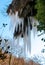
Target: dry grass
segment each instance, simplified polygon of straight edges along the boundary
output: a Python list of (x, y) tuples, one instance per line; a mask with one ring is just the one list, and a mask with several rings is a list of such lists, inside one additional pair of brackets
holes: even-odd
[(28, 63), (26, 62), (25, 62), (23, 58), (17, 58), (13, 56), (12, 55), (10, 60), (10, 55), (9, 54), (5, 54), (6, 58), (3, 60), (0, 59), (0, 65), (38, 65), (40, 64), (33, 62), (31, 59)]

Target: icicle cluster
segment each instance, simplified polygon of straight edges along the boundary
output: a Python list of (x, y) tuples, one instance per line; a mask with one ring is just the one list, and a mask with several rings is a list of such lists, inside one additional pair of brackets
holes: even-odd
[(13, 38), (16, 38), (17, 40), (17, 44), (18, 46), (20, 37), (24, 39), (24, 56), (26, 56), (27, 52), (30, 56), (31, 52), (31, 35), (32, 25), (32, 21), (30, 20), (30, 16), (35, 16), (37, 12), (38, 11), (34, 8), (35, 6), (35, 0), (29, 0), (23, 1), (25, 0), (18, 0), (20, 1), (16, 0), (13, 0), (11, 4), (9, 6), (7, 10), (7, 12), (11, 18), (12, 25), (11, 25), (13, 33)]
[[(22, 38), (24, 39), (24, 56), (26, 56), (26, 54), (31, 54), (31, 36), (32, 24), (30, 20), (30, 17), (20, 18), (19, 19), (18, 13), (17, 11), (15, 15), (13, 14), (14, 15), (10, 15), (12, 24), (11, 26), (13, 30), (12, 33), (13, 31), (13, 38), (17, 39), (17, 45), (19, 45), (19, 39)], [(15, 41), (15, 43), (16, 43), (16, 42)]]

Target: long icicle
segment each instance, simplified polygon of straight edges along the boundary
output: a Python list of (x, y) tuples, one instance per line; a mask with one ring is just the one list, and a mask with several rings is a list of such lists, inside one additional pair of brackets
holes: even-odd
[[(26, 39), (25, 28), (25, 23), (24, 26), (24, 30), (23, 28), (24, 33), (23, 31), (24, 37), (24, 58), (26, 58)], [(24, 22), (25, 22), (25, 21), (24, 20)]]
[(30, 55), (31, 53), (31, 33), (30, 27), (30, 23), (29, 19), (31, 18), (28, 18), (28, 39), (27, 48)]

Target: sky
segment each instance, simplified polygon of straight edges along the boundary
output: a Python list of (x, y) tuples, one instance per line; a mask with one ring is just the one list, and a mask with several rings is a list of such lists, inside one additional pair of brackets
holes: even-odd
[[(0, 0), (0, 36), (2, 36), (2, 38), (7, 38), (12, 39), (13, 35), (12, 36), (12, 31), (9, 29), (10, 25), (10, 17), (7, 15), (6, 10), (8, 6), (11, 2), (13, 0)], [(37, 34), (34, 41), (33, 33), (30, 35), (32, 35), (31, 40), (32, 45), (31, 43), (32, 47), (31, 45), (32, 51), (33, 55), (35, 53), (37, 53), (38, 50), (38, 54), (40, 52), (43, 47), (42, 47), (44, 42), (41, 41), (41, 39), (44, 35), (41, 37), (37, 37)], [(3, 24), (3, 23), (8, 24), (4, 29)], [(20, 42), (22, 43), (21, 40)], [(34, 51), (35, 52), (33, 52), (33, 51)]]
[[(9, 17), (6, 12), (7, 8), (11, 2), (11, 0), (0, 0), (0, 36), (4, 37), (8, 37), (6, 38), (10, 37), (11, 39), (11, 31), (9, 29), (10, 21)], [(3, 27), (3, 23), (6, 24), (8, 24), (5, 28)]]

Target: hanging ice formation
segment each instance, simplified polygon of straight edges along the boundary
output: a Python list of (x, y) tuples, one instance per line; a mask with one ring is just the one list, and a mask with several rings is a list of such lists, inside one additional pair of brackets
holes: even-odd
[[(24, 54), (25, 58), (27, 53), (29, 54), (31, 54), (31, 32), (33, 25), (32, 27), (32, 22), (30, 16), (32, 16), (36, 15), (37, 12), (36, 11), (38, 10), (34, 9), (35, 1), (36, 0), (26, 0), (24, 3), (24, 0), (13, 0), (11, 4), (9, 6), (7, 10), (7, 12), (11, 18), (11, 21), (13, 25), (12, 24), (13, 30), (13, 38), (16, 38), (17, 40), (17, 44), (19, 44), (19, 39), (21, 38), (19, 37), (24, 38)], [(29, 52), (30, 53), (28, 53), (28, 52)]]
[[(17, 39), (17, 44), (19, 44), (19, 40), (21, 36), (21, 38), (24, 38), (24, 54), (26, 56), (26, 51), (29, 51), (31, 53), (31, 29), (32, 29), (32, 24), (31, 25), (30, 18), (24, 18), (24, 19), (20, 20), (20, 18), (18, 18), (18, 16), (17, 16), (17, 19), (14, 17), (10, 18), (13, 19), (12, 22), (13, 23), (13, 26), (12, 26), (13, 28), (12, 29), (15, 29), (13, 31), (14, 31), (13, 34), (14, 35), (13, 38)], [(26, 50), (26, 47), (27, 47), (27, 50)], [(14, 20), (15, 18), (16, 20)], [(16, 12), (17, 13), (17, 12)], [(19, 19), (19, 20), (18, 19)], [(14, 21), (13, 20), (14, 20)], [(13, 22), (14, 22), (14, 23)]]

